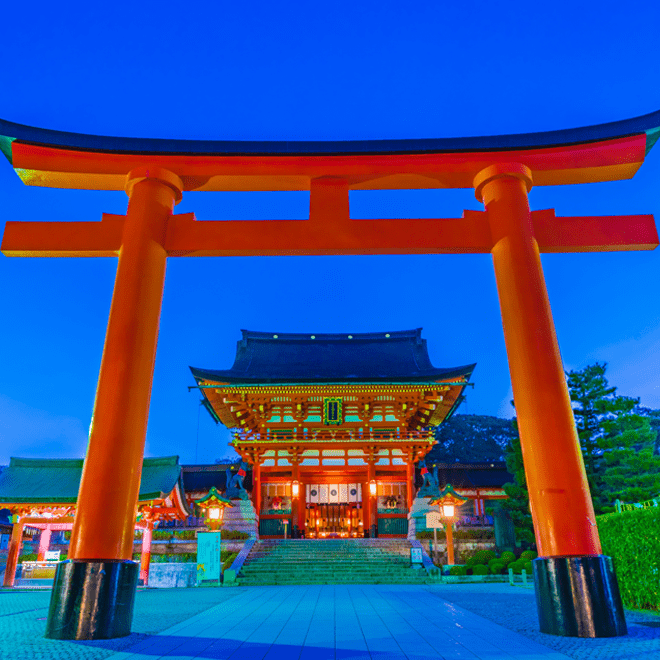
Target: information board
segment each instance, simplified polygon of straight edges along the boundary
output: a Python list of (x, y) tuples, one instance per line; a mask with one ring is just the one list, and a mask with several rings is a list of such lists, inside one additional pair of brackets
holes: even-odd
[(197, 583), (204, 581), (220, 581), (221, 573), (221, 532), (197, 532)]
[(423, 564), (422, 549), (418, 547), (414, 547), (410, 549), (411, 555), (411, 562), (413, 565), (418, 564)]
[(61, 551), (57, 550), (58, 551), (46, 551), (44, 556), (44, 560), (47, 561), (52, 561), (59, 562), (60, 560)]

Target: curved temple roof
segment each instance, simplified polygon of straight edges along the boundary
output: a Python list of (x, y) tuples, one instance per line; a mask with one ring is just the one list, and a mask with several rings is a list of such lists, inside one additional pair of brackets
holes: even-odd
[[(83, 466), (83, 459), (29, 459), (11, 457), (9, 466), (0, 474), (0, 503), (19, 503), (23, 502), (38, 503), (76, 503)], [(144, 458), (143, 463), (138, 501), (143, 502), (167, 497), (177, 486), (183, 494), (182, 469), (178, 462), (178, 457)], [(181, 497), (185, 507), (185, 497)]]
[(624, 179), (632, 177), (660, 135), (660, 110), (640, 117), (586, 127), (543, 132), (481, 137), (344, 141), (226, 141), (127, 138), (78, 134), (31, 127), (0, 120), (0, 147), (24, 182), (29, 185), (68, 188), (123, 190), (127, 173), (134, 168), (147, 165), (168, 168), (182, 178), (186, 190), (309, 190), (311, 179), (327, 176), (345, 178), (353, 189), (470, 188), (476, 172), (498, 161), (520, 161), (533, 171), (535, 185), (552, 185)]
[(421, 339), (421, 328), (415, 330), (353, 334), (291, 334), (258, 332), (242, 330), (242, 339), (238, 342), (234, 365), (229, 370), (209, 370), (190, 367), (197, 382), (206, 381), (234, 384), (362, 382), (383, 382), (430, 383), (455, 379), (469, 379), (476, 364), (450, 368), (435, 368), (430, 362), (425, 339)]

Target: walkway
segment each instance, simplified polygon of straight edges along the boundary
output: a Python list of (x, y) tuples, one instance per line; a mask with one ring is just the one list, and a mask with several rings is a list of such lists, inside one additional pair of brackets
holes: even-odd
[[(66, 642), (42, 639), (49, 592), (0, 592), (0, 658), (57, 660), (67, 658), (129, 660), (190, 660), (195, 657), (201, 660), (348, 660), (355, 659), (386, 660), (562, 660), (568, 657), (606, 659), (660, 658), (660, 627), (640, 625), (636, 618), (660, 624), (660, 616), (631, 614), (631, 636), (608, 640), (595, 640), (553, 637), (535, 632), (534, 591), (506, 585), (312, 585), (300, 586), (150, 590), (138, 592), (133, 634), (125, 639), (90, 642)], [(490, 620), (497, 617), (524, 630), (522, 635)], [(489, 619), (467, 610), (477, 609)], [(462, 607), (450, 601), (462, 601)]]

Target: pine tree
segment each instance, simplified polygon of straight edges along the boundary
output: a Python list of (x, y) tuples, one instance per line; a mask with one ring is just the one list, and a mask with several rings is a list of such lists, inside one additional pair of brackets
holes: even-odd
[(612, 508), (616, 499), (631, 503), (647, 500), (660, 495), (660, 456), (654, 453), (656, 436), (648, 418), (633, 413), (629, 413), (604, 422), (605, 435), (600, 444), (603, 450), (603, 473), (601, 481), (600, 508), (604, 511)]
[(524, 544), (531, 545), (535, 543), (535, 538), (532, 518), (529, 505), (529, 497), (522, 455), (521, 445), (516, 422), (514, 419), (512, 423), (515, 434), (510, 440), (506, 448), (506, 459), (507, 469), (514, 477), (514, 482), (504, 484), (503, 488), (508, 497), (501, 505), (503, 509), (507, 511), (512, 518), (515, 528), (517, 540)]
[(613, 510), (614, 500), (635, 501), (652, 498), (660, 494), (660, 459), (654, 454), (656, 435), (651, 428), (649, 418), (635, 413), (639, 405), (639, 399), (615, 394), (618, 388), (610, 386), (605, 375), (608, 364), (598, 362), (581, 370), (568, 372), (567, 380), (587, 475), (596, 514)]

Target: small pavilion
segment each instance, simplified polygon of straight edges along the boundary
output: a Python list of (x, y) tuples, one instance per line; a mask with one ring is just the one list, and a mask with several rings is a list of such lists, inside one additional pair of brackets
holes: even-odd
[[(41, 530), (38, 554), (38, 561), (43, 561), (54, 531), (70, 531), (73, 525), (84, 459), (29, 459), (11, 457), (9, 466), (0, 474), (0, 508), (6, 508), (11, 511), (14, 524), (11, 537), (4, 580), (4, 587), (13, 587), (25, 526)], [(161, 520), (184, 519), (192, 513), (186, 500), (178, 457), (144, 458), (136, 515), (135, 528), (143, 530), (140, 578), (146, 586), (148, 580), (152, 533), (155, 525)], [(105, 493), (109, 503), (112, 498), (112, 487)]]
[(420, 329), (407, 331), (352, 334), (294, 334), (242, 331), (233, 367), (227, 370), (190, 368), (203, 395), (204, 405), (215, 420), (233, 431), (233, 447), (253, 469), (253, 495), (261, 537), (281, 536), (287, 524), (293, 536), (312, 538), (372, 536), (406, 536), (409, 510), (414, 496), (414, 464), (428, 453), (435, 442), (433, 428), (448, 418), (458, 406), (475, 364), (441, 369), (432, 365)]

